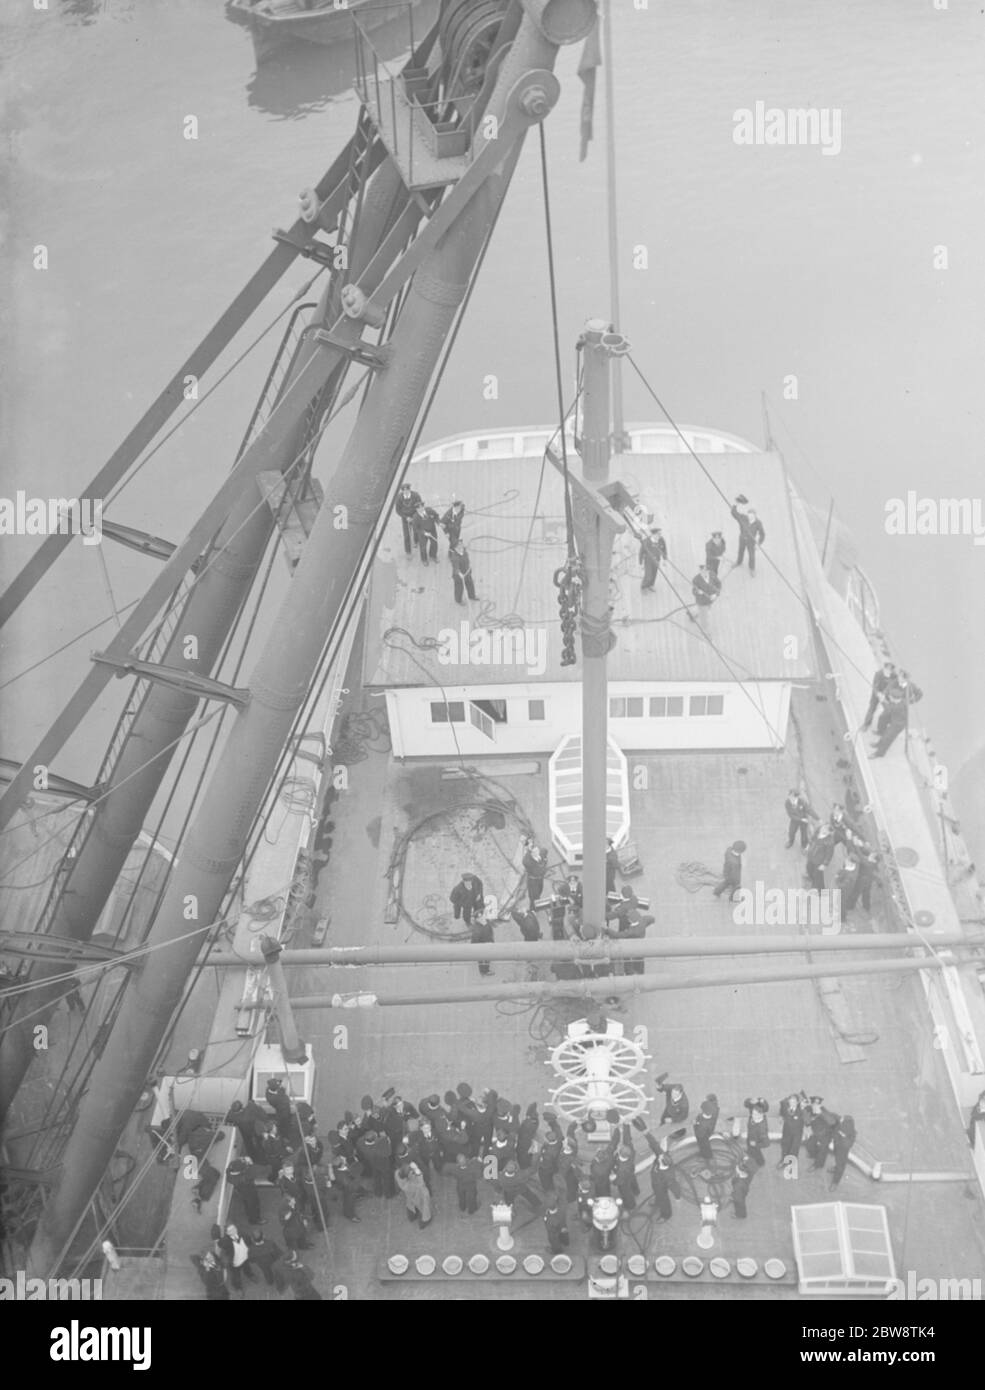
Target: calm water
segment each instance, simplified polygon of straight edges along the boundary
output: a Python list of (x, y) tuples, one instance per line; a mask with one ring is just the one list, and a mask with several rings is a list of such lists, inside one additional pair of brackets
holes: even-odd
[[(614, 0), (624, 324), (637, 356), (675, 416), (761, 440), (760, 390), (778, 402), (774, 428), (803, 490), (822, 504), (832, 492), (880, 595), (892, 644), (926, 691), (925, 716), (953, 772), (985, 741), (982, 576), (985, 552), (966, 538), (887, 538), (883, 504), (911, 488), (933, 497), (982, 495), (984, 334), (982, 8), (956, 0), (942, 13), (927, 0), (828, 0), (823, 6), (713, 0), (652, 0), (646, 13)], [(47, 14), (25, 4), (4, 7), (8, 200), (3, 301), (10, 306), (3, 390), (5, 489), (60, 496), (82, 487), (269, 249), (269, 231), (294, 219), (298, 189), (317, 180), (351, 131), (357, 105), (348, 90), (351, 52), (296, 48), (256, 71), (249, 34), (225, 20), (221, 0), (56, 0)], [(537, 149), (530, 141), (427, 432), (431, 437), (467, 427), (548, 421), (554, 401)], [(548, 126), (564, 342), (572, 344), (585, 316), (607, 313), (602, 144), (579, 166), (577, 52), (565, 50), (559, 69), (564, 95)], [(128, 487), (113, 517), (177, 540), (228, 467), (266, 366), (262, 349)], [(138, 594), (152, 572), (149, 563), (107, 546), (108, 582), (96, 549), (74, 546), (4, 635), (4, 676), (23, 668)], [(108, 639), (112, 624), (2, 693), (7, 755), (24, 754), (83, 673), (86, 653)], [(839, 108), (843, 150), (735, 146), (732, 112), (756, 104)], [(110, 702), (57, 762), (64, 774), (91, 778), (96, 741), (108, 726)], [(278, 311), (308, 272), (301, 269), (256, 318), (254, 332)], [(8, 578), (33, 546), (5, 538), (0, 558)], [(626, 381), (629, 419), (656, 415), (632, 379)], [(482, 377), (499, 375), (499, 400), (483, 401)], [(49, 270), (31, 269), (32, 247), (49, 246)], [(796, 374), (800, 399), (782, 401), (783, 379)], [(182, 138), (185, 116), (197, 116), (200, 139)], [(934, 247), (947, 246), (949, 270), (934, 270)], [(631, 268), (636, 246), (646, 246), (649, 269)]]

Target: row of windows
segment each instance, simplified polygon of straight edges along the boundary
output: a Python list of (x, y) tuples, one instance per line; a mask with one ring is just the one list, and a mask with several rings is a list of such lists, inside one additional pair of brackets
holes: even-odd
[[(647, 696), (609, 697), (609, 718), (643, 718), (646, 710)], [(665, 718), (684, 717), (684, 696), (655, 696), (648, 698), (648, 713), (650, 718)], [(724, 695), (692, 695), (688, 697), (688, 717), (721, 716), (724, 711)]]
[[(683, 718), (686, 697), (688, 717), (721, 717), (724, 712), (724, 696), (720, 694), (687, 696), (615, 696), (609, 698), (609, 717), (614, 719), (629, 718), (643, 718), (647, 713), (650, 718)], [(506, 699), (493, 700), (434, 702), (430, 704), (431, 723), (465, 723), (468, 719), (478, 727), (484, 727), (486, 719), (493, 724), (504, 724), (508, 722)], [(546, 716), (545, 701), (541, 699), (526, 700), (528, 722), (544, 721)]]

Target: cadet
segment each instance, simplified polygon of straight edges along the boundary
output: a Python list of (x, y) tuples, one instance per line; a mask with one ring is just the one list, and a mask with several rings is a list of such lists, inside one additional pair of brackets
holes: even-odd
[(806, 1151), (811, 1158), (815, 1169), (824, 1168), (833, 1133), (838, 1123), (838, 1116), (824, 1108), (822, 1097), (812, 1096), (809, 1100), (806, 1120), (811, 1132), (805, 1144)]
[(705, 547), (705, 567), (711, 576), (717, 578), (721, 561), (726, 549), (726, 544), (722, 531), (714, 531), (706, 542)]
[(290, 1099), (281, 1080), (275, 1077), (268, 1081), (265, 1092), (265, 1101), (273, 1108), (278, 1129), (281, 1136), (286, 1139), (290, 1132), (293, 1124)]
[(671, 1122), (680, 1123), (687, 1119), (689, 1111), (689, 1102), (683, 1087), (677, 1083), (665, 1084), (669, 1072), (665, 1072), (656, 1077), (657, 1089), (663, 1092), (665, 1098), (664, 1109), (660, 1119), (660, 1124)]
[(751, 1176), (749, 1169), (740, 1161), (736, 1166), (731, 1182), (734, 1216), (744, 1220), (747, 1216), (746, 1199), (750, 1188)]
[(498, 1179), (492, 1184), (502, 1195), (504, 1202), (511, 1206), (515, 1206), (517, 1199), (522, 1198), (534, 1213), (540, 1211), (542, 1204), (540, 1200), (520, 1174), (515, 1160), (510, 1160), (501, 1171)]
[(550, 1249), (552, 1254), (557, 1254), (570, 1245), (570, 1235), (567, 1224), (566, 1216), (560, 1205), (559, 1199), (556, 1194), (551, 1194), (548, 1199), (543, 1219)]
[(747, 1158), (758, 1167), (764, 1166), (763, 1149), (769, 1145), (770, 1140), (766, 1116), (769, 1109), (769, 1103), (764, 1097), (753, 1099), (745, 1099), (744, 1105), (750, 1113), (747, 1124), (746, 1145)]
[(802, 850), (807, 848), (809, 836), (808, 826), (811, 820), (817, 822), (819, 818), (801, 792), (795, 788), (790, 790), (785, 802), (785, 810), (789, 820), (786, 848), (792, 847), (799, 831)]
[(475, 874), (463, 873), (460, 881), (451, 892), (450, 898), (454, 911), (454, 919), (463, 919), (466, 926), (471, 926), (473, 912), (481, 910), (484, 905), (484, 893), (482, 881)]
[(408, 483), (404, 483), (399, 490), (396, 500), (395, 509), (401, 520), (405, 553), (411, 556), (413, 536), (412, 521), (422, 503), (421, 495), (413, 490)]
[(510, 915), (519, 928), (524, 942), (535, 942), (542, 939), (542, 933), (540, 920), (532, 910), (524, 912), (514, 907)]
[(282, 1263), (283, 1252), (276, 1242), (266, 1240), (262, 1231), (258, 1228), (253, 1234), (249, 1260), (262, 1271), (266, 1284), (275, 1287), (278, 1293), (283, 1293), (286, 1287)]
[(479, 1209), (478, 1180), (482, 1173), (482, 1160), (477, 1157), (468, 1157), (463, 1153), (459, 1153), (456, 1157), (454, 1173), (457, 1193), (459, 1210), (469, 1215), (475, 1214)]
[(886, 691), (893, 682), (896, 672), (896, 668), (893, 662), (886, 660), (873, 678), (870, 699), (864, 720), (861, 726), (861, 731), (869, 731), (873, 718)]
[(615, 892), (615, 879), (620, 867), (619, 856), (612, 839), (608, 838), (605, 864), (606, 878), (606, 891), (607, 895)]
[(437, 531), (438, 523), (438, 514), (434, 509), (421, 503), (417, 508), (412, 521), (414, 537), (419, 549), (422, 562), (426, 567), (430, 560), (436, 560), (438, 553)]
[[(493, 921), (487, 918), (485, 908), (479, 908), (474, 914), (471, 924), (470, 940), (472, 944), (487, 944), (494, 942)], [(491, 964), (489, 960), (479, 960), (478, 967), (480, 975), (487, 976), (493, 973)]]
[(922, 697), (922, 692), (910, 679), (906, 671), (899, 671), (885, 693), (883, 711), (877, 725), (878, 740), (871, 757), (882, 757), (902, 731), (907, 727), (909, 705), (918, 702)]
[(777, 1166), (782, 1166), (786, 1158), (798, 1155), (803, 1137), (805, 1119), (804, 1110), (799, 1097), (792, 1093), (780, 1102), (779, 1110), (782, 1119), (781, 1156)]
[(729, 901), (733, 901), (735, 893), (741, 888), (742, 855), (747, 847), (744, 841), (738, 840), (725, 850), (722, 874), (722, 878), (713, 891), (716, 898), (720, 898), (727, 888)]
[(476, 596), (469, 555), (463, 543), (459, 541), (450, 547), (449, 556), (452, 565), (455, 602), (465, 605), (463, 593), (467, 594), (469, 599), (475, 600)]
[(459, 542), (465, 513), (465, 503), (455, 499), (440, 519), (440, 525), (447, 535), (449, 543), (449, 550)]
[(714, 1155), (710, 1141), (718, 1123), (719, 1111), (717, 1096), (710, 1092), (703, 1101), (695, 1118), (693, 1129), (699, 1152), (705, 1163), (710, 1166), (714, 1163)]
[(830, 825), (824, 823), (817, 830), (809, 845), (806, 861), (806, 873), (812, 887), (822, 892), (825, 887), (824, 868), (831, 862), (835, 845), (834, 837)]
[(230, 1185), (238, 1195), (243, 1205), (247, 1220), (252, 1226), (261, 1225), (261, 1211), (259, 1197), (256, 1188), (252, 1160), (244, 1155), (233, 1160), (225, 1172)]
[(841, 894), (841, 908), (842, 918), (856, 907), (860, 889), (859, 878), (861, 863), (861, 856), (853, 849), (847, 851), (841, 868), (836, 878), (836, 886)]
[(523, 1119), (519, 1125), (516, 1137), (516, 1149), (515, 1156), (520, 1170), (529, 1168), (531, 1149), (541, 1125), (536, 1102), (532, 1102), (527, 1108)]
[(357, 1151), (368, 1167), (372, 1177), (374, 1195), (392, 1198), (396, 1192), (394, 1182), (392, 1156), (392, 1147), (387, 1136), (374, 1130), (369, 1130), (361, 1136), (356, 1145)]
[(658, 1221), (669, 1221), (673, 1215), (673, 1208), (670, 1198), (670, 1194), (680, 1198), (681, 1192), (672, 1163), (667, 1153), (660, 1150), (652, 1136), (647, 1133), (646, 1138), (656, 1155), (651, 1171), (651, 1185), (655, 1202), (659, 1214)]
[(871, 893), (873, 884), (875, 880), (880, 860), (879, 854), (870, 850), (861, 855), (857, 882), (859, 899), (863, 908), (866, 912), (871, 912)]
[(692, 591), (694, 599), (697, 605), (702, 608), (709, 607), (717, 598), (721, 591), (721, 581), (710, 573), (706, 566), (702, 566), (692, 579)]
[(751, 509), (740, 510), (738, 497), (730, 513), (739, 525), (739, 536), (738, 551), (736, 563), (737, 567), (742, 567), (744, 558), (748, 553), (750, 574), (755, 574), (755, 558), (757, 545), (765, 542), (765, 530), (755, 511)]
[(844, 1173), (850, 1152), (857, 1136), (853, 1116), (846, 1115), (841, 1117), (832, 1134), (832, 1146), (835, 1157), (835, 1162), (830, 1181), (830, 1186), (832, 1190), (837, 1187)]
[(668, 559), (667, 547), (660, 528), (651, 526), (642, 539), (639, 554), (639, 559), (644, 571), (641, 586), (642, 591), (653, 590), (661, 561)]
[(543, 895), (544, 883), (548, 860), (547, 851), (535, 845), (534, 840), (528, 839), (524, 842), (525, 848), (522, 863), (526, 876), (526, 886), (531, 910)]
[(566, 893), (562, 891), (562, 885), (555, 886), (551, 899), (549, 914), (552, 940), (559, 941), (564, 941), (568, 939), (565, 927), (568, 899)]

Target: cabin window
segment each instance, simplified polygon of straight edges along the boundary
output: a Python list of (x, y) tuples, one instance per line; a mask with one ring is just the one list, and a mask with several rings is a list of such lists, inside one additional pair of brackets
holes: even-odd
[(528, 719), (531, 721), (543, 721), (545, 718), (545, 701), (542, 699), (531, 699), (527, 701), (528, 707)]
[(675, 696), (670, 697), (664, 696), (650, 697), (649, 704), (649, 713), (651, 718), (679, 717), (683, 716), (683, 697)]
[(453, 723), (461, 723), (465, 721), (465, 711), (464, 702), (432, 702), (430, 706), (431, 716), (431, 722), (435, 724), (448, 722)]
[(689, 701), (689, 716), (719, 716), (723, 714), (724, 700), (723, 695), (691, 695)]
[(475, 700), (470, 702), (496, 723), (507, 724), (507, 703), (505, 699), (497, 699), (495, 700)]
[(611, 697), (609, 703), (609, 713), (611, 718), (641, 718), (644, 714), (644, 700), (642, 696), (636, 697)]

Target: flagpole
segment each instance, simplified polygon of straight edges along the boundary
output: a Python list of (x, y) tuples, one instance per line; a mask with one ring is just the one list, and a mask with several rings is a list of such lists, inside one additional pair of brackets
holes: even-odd
[[(616, 151), (614, 97), (614, 69), (611, 16), (612, 0), (601, 0), (601, 17), (603, 40), (603, 68), (605, 88), (606, 132), (607, 213), (608, 231), (610, 316), (614, 327), (618, 332), (622, 330), (618, 263), (619, 247), (616, 192)], [(610, 361), (611, 377), (612, 441), (614, 453), (628, 452), (632, 444), (625, 430), (621, 368), (622, 358), (615, 355)]]

